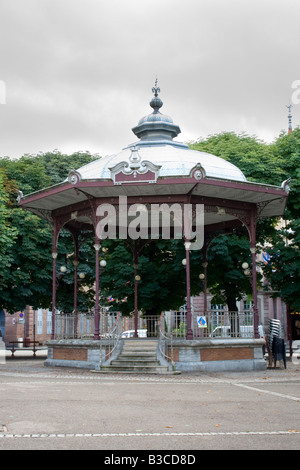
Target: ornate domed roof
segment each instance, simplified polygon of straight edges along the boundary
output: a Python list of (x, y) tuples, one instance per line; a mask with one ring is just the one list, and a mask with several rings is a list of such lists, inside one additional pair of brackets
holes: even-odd
[(126, 162), (130, 168), (130, 159), (133, 149), (137, 151), (141, 161), (147, 161), (159, 167), (159, 177), (180, 177), (189, 176), (193, 168), (197, 167), (201, 168), (204, 176), (208, 177), (226, 179), (236, 181), (246, 181), (244, 174), (233, 164), (219, 157), (203, 152), (189, 149), (188, 145), (172, 140), (181, 132), (179, 126), (175, 125), (171, 117), (165, 115), (160, 112), (163, 103), (158, 94), (161, 90), (157, 86), (157, 80), (152, 90), (155, 95), (150, 102), (153, 112), (140, 119), (137, 126), (132, 129), (133, 133), (139, 138), (139, 141), (129, 145), (120, 152), (116, 154), (102, 158), (83, 167), (78, 169), (83, 180), (96, 179), (107, 179), (111, 178), (111, 169), (117, 165)]
[(180, 128), (174, 124), (172, 119), (160, 112), (163, 103), (158, 95), (160, 91), (156, 83), (153, 90), (154, 96), (150, 102), (153, 112), (140, 120), (137, 126), (132, 129), (138, 140), (117, 153), (94, 161), (76, 170), (71, 170), (67, 178), (59, 184), (25, 196), (19, 195), (19, 205), (48, 220), (58, 217), (65, 217), (71, 227), (79, 223), (90, 225), (93, 217), (87, 211), (89, 207), (95, 209), (95, 204), (102, 204), (104, 200), (116, 205), (122, 196), (130, 197), (130, 202), (148, 202), (169, 203), (178, 201), (182, 205), (193, 198), (205, 205), (205, 214), (204, 225), (236, 223), (239, 209), (244, 211), (242, 217), (246, 217), (245, 210), (251, 203), (251, 211), (256, 203), (259, 217), (270, 217), (282, 215), (285, 209), (288, 191), (286, 181), (281, 187), (269, 186), (259, 183), (248, 182), (238, 167), (219, 157), (204, 152), (189, 149), (188, 145), (173, 139), (180, 133)]
[(83, 180), (106, 179), (111, 179), (111, 169), (122, 162), (127, 162), (130, 167), (130, 158), (134, 150), (137, 151), (140, 161), (149, 161), (155, 165), (160, 166), (159, 177), (188, 177), (194, 168), (198, 166), (203, 172), (205, 177), (226, 179), (232, 181), (247, 181), (242, 172), (233, 164), (216, 156), (203, 152), (191, 150), (186, 146), (182, 147), (178, 147), (173, 145), (161, 144), (162, 145), (136, 147), (129, 146), (121, 151), (120, 153), (105, 157), (88, 164), (78, 170)]

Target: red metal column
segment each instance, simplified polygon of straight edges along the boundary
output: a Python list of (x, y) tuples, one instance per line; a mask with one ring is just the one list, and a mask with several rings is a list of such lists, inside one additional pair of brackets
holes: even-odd
[(187, 334), (186, 339), (188, 340), (192, 340), (193, 338), (192, 323), (191, 302), (190, 278), (190, 242), (186, 240), (185, 244), (186, 254), (186, 283), (187, 297), (186, 295), (187, 301)]
[(207, 257), (208, 245), (206, 244), (204, 244), (203, 249), (203, 260), (202, 264), (204, 277), (203, 284), (204, 282), (203, 296), (204, 294), (204, 313), (206, 314), (208, 309), (207, 306), (207, 265), (208, 267)]
[(55, 338), (55, 323), (56, 301), (56, 262), (58, 253), (57, 252), (58, 225), (56, 219), (54, 219), (54, 226), (52, 240), (52, 257), (53, 261), (52, 270), (52, 320), (51, 339), (54, 340)]
[(73, 262), (74, 268), (74, 313), (75, 317), (74, 322), (74, 337), (77, 338), (78, 336), (78, 262), (79, 252), (78, 239), (78, 235), (76, 232), (75, 234), (71, 234), (73, 235), (74, 247), (75, 248), (74, 253), (74, 258)]
[(77, 303), (78, 291), (78, 259), (75, 258), (73, 262), (74, 268), (74, 312), (76, 315), (77, 311), (77, 307), (78, 301)]
[(254, 337), (259, 339), (258, 324), (259, 320), (258, 307), (258, 299), (257, 282), (256, 259), (256, 210), (251, 210), (250, 219), (250, 248), (252, 260), (252, 281), (253, 303), (254, 305), (253, 309), (254, 313)]
[(137, 240), (135, 240), (134, 243), (133, 253), (134, 271), (134, 337), (137, 338), (138, 336), (138, 286), (138, 282), (137, 278), (138, 272), (138, 253)]

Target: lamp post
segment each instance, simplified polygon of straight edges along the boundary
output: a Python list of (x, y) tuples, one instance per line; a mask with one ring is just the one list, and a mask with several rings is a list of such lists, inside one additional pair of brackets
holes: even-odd
[(207, 285), (206, 277), (204, 273), (200, 273), (199, 276), (200, 281), (203, 283), (203, 289), (204, 303), (203, 307), (204, 313), (205, 314), (207, 310), (207, 295), (206, 291)]
[(134, 331), (134, 337), (137, 338), (138, 336), (138, 289), (138, 284), (141, 279), (141, 278), (137, 273), (138, 265), (136, 264), (134, 264)]
[(208, 308), (207, 307), (207, 270), (208, 264), (205, 256), (205, 258), (202, 264), (204, 272), (203, 273), (204, 279), (203, 277), (204, 283), (204, 288), (203, 292), (204, 296), (204, 312), (206, 313)]

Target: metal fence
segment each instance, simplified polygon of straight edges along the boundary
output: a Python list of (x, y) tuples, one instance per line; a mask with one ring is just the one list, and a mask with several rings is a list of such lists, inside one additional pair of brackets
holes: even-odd
[(77, 313), (79, 314), (55, 314), (55, 339), (74, 339), (78, 338), (85, 339), (93, 338), (94, 332), (94, 324), (93, 315), (89, 314)]
[[(253, 311), (235, 312), (219, 311), (209, 311), (192, 315), (192, 329), (194, 339), (207, 338), (253, 338), (254, 334)], [(171, 334), (173, 338), (185, 338), (187, 334), (187, 318), (186, 311), (172, 311), (163, 313), (164, 323), (163, 327), (166, 333)]]
[[(192, 316), (192, 329), (194, 339), (209, 338), (254, 338), (253, 313), (251, 310), (242, 312), (215, 311), (211, 311), (200, 313), (194, 313)], [(138, 319), (138, 337), (142, 338), (149, 337), (158, 338), (162, 329), (166, 335), (175, 338), (185, 338), (187, 334), (187, 318), (186, 311), (172, 311), (164, 312), (161, 317), (156, 315), (148, 316), (140, 316)], [(93, 313), (78, 313), (77, 315), (73, 314), (59, 314), (55, 315), (55, 339), (93, 339), (94, 335), (94, 317)], [(108, 312), (102, 310), (100, 316), (100, 338), (107, 339), (115, 336), (112, 332), (115, 326), (118, 317), (119, 321), (118, 331), (123, 339), (134, 337), (135, 330), (135, 321), (133, 317), (119, 317), (119, 312)], [(264, 336), (260, 330), (260, 336)]]
[[(139, 316), (137, 320), (137, 329), (138, 337), (145, 338), (158, 337), (159, 331), (158, 327), (159, 319), (159, 315), (148, 315), (146, 316)], [(122, 337), (125, 338), (130, 338), (134, 336), (135, 332), (135, 319), (132, 315), (128, 317), (122, 317), (122, 330), (123, 328)]]
[[(76, 314), (55, 314), (55, 339), (94, 339), (94, 313), (78, 313)], [(108, 314), (101, 311), (100, 316), (100, 323), (99, 327), (100, 337), (105, 338), (109, 338), (110, 331), (113, 327), (119, 312), (112, 312)]]

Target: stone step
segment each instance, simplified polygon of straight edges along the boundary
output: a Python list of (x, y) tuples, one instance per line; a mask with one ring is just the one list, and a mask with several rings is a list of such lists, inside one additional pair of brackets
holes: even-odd
[(127, 373), (149, 373), (164, 374), (169, 372), (167, 366), (159, 366), (161, 365), (152, 366), (142, 365), (144, 366), (138, 365), (125, 365), (121, 367), (119, 366), (115, 366), (112, 365), (108, 366), (102, 366), (101, 371), (102, 372), (110, 372), (112, 373), (117, 372), (122, 373), (120, 372)]
[(133, 359), (138, 357), (142, 359), (150, 357), (151, 358), (157, 358), (156, 352), (142, 352), (144, 351), (131, 352), (123, 351), (120, 355), (119, 357), (125, 357), (129, 360)]
[(123, 344), (123, 348), (117, 359), (111, 361), (110, 365), (102, 366), (100, 372), (105, 373), (152, 374), (174, 374), (174, 371), (169, 371), (168, 366), (162, 366), (157, 358), (156, 353), (158, 341), (156, 340), (132, 339), (126, 339)]
[(125, 341), (124, 343), (123, 350), (130, 350), (134, 351), (138, 350), (147, 351), (155, 351), (157, 348), (157, 342), (150, 342), (144, 343), (142, 340), (139, 344), (139, 342), (129, 342)]
[(151, 360), (146, 359), (142, 360), (135, 359), (135, 360), (128, 361), (122, 358), (118, 358), (118, 359), (111, 361), (110, 365), (114, 367), (121, 367), (140, 366), (142, 367), (147, 366), (154, 366), (152, 367), (160, 366), (160, 362), (155, 359)]

